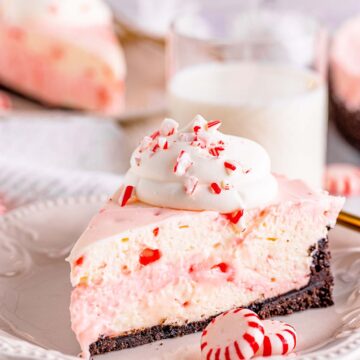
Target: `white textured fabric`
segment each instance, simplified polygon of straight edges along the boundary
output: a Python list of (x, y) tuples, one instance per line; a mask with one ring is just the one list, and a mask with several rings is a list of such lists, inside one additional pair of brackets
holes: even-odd
[(7, 115), (0, 119), (0, 157), (21, 164), (33, 164), (38, 166), (91, 171), (101, 171), (119, 173), (126, 171), (128, 167), (127, 160), (130, 156), (125, 151), (127, 147), (125, 136), (116, 124), (101, 118), (82, 116), (75, 116), (60, 112), (45, 112), (41, 113), (32, 113), (21, 115)]
[(114, 124), (102, 119), (73, 117), (68, 115), (58, 114), (59, 115), (24, 116), (8, 117), (0, 122), (0, 195), (9, 209), (38, 200), (63, 196), (106, 194), (114, 192), (121, 182), (121, 174), (128, 166), (128, 156), (125, 152), (126, 146), (123, 134), (119, 128)]
[(97, 172), (83, 172), (79, 171), (48, 168), (40, 168), (36, 166), (26, 165), (12, 164), (8, 161), (0, 160), (0, 193), (8, 210), (38, 200), (67, 196), (74, 196), (104, 194), (110, 195), (116, 190), (121, 183), (122, 177), (114, 174)]

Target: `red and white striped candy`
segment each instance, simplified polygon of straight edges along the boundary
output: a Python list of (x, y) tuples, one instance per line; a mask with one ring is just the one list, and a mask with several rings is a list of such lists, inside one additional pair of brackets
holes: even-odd
[(161, 149), (166, 150), (168, 149), (168, 142), (166, 137), (160, 136), (159, 136), (158, 140), (158, 144)]
[(264, 339), (264, 328), (257, 314), (247, 309), (239, 308), (224, 313), (215, 318), (206, 328), (203, 332), (201, 340), (201, 360), (239, 360), (252, 358), (261, 345)]
[(194, 119), (193, 120), (193, 131), (196, 135), (200, 130), (204, 130), (207, 125), (207, 121), (200, 115), (196, 115)]
[(224, 164), (224, 166), (226, 170), (229, 175), (233, 173), (236, 169), (237, 168), (235, 164), (234, 163), (229, 161), (225, 161)]
[(186, 172), (193, 164), (193, 163), (190, 156), (186, 151), (182, 150), (178, 156), (173, 170), (175, 174), (179, 176), (183, 176)]
[(210, 129), (213, 130), (218, 130), (218, 129), (221, 125), (221, 121), (219, 120), (212, 120), (214, 121), (209, 121), (207, 124), (207, 129), (210, 130)]
[(153, 141), (153, 139), (149, 136), (145, 136), (141, 141), (139, 147), (139, 152), (141, 153), (147, 150), (151, 145)]
[(327, 167), (325, 172), (324, 185), (325, 189), (334, 195), (351, 196), (355, 196), (360, 195), (360, 168), (349, 164), (332, 164)]
[(194, 194), (195, 191), (198, 185), (199, 181), (199, 180), (197, 177), (193, 176), (189, 176), (187, 177), (186, 177), (184, 182), (185, 190), (186, 194), (190, 195)]
[(296, 346), (297, 336), (294, 328), (291, 326), (283, 322), (274, 320), (264, 320), (263, 324), (265, 331), (265, 335), (264, 340), (262, 345), (256, 354), (256, 356), (264, 356), (264, 357), (276, 355), (284, 355), (288, 354), (294, 350)]
[(177, 131), (179, 124), (174, 120), (170, 118), (165, 118), (161, 124), (160, 127), (160, 134), (163, 136), (170, 136), (177, 132)]

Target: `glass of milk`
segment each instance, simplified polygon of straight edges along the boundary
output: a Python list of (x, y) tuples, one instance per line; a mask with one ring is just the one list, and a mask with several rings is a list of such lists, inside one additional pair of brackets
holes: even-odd
[(273, 172), (283, 174), (291, 178), (301, 178), (313, 186), (321, 187), (323, 170), (325, 161), (327, 121), (326, 50), (326, 38), (323, 30), (313, 19), (294, 13), (260, 9), (243, 10), (239, 9), (239, 2), (217, 1), (217, 4), (178, 17), (172, 25), (168, 49), (168, 91), (170, 115), (183, 125), (198, 113), (209, 119), (222, 119), (222, 132), (252, 139), (263, 145), (271, 157)]

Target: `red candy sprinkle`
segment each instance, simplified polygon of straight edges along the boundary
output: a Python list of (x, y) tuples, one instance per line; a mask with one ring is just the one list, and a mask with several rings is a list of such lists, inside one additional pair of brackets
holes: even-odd
[(160, 250), (156, 249), (145, 248), (140, 254), (139, 260), (140, 264), (145, 266), (154, 262), (160, 259), (161, 258), (161, 254)]
[(221, 272), (226, 273), (228, 271), (229, 267), (229, 265), (223, 262), (218, 264), (217, 264), (211, 267), (213, 268), (210, 269), (214, 269), (219, 268)]
[(195, 126), (194, 126), (193, 130), (195, 134), (197, 134), (201, 128), (201, 126), (197, 125)]
[(130, 185), (128, 186), (126, 186), (123, 196), (122, 202), (121, 203), (121, 207), (125, 206), (130, 198), (131, 198), (133, 191), (134, 187)]
[(159, 231), (159, 227), (157, 227), (153, 229), (153, 233), (155, 237), (158, 236)]
[(231, 222), (235, 224), (237, 224), (243, 215), (244, 211), (245, 210), (241, 209), (232, 213), (226, 214), (225, 213), (226, 218)]
[(160, 150), (160, 146), (157, 144), (156, 143), (152, 149), (152, 153), (153, 151), (155, 153), (159, 148)]
[(221, 187), (218, 184), (214, 182), (215, 183), (211, 183), (210, 187), (213, 193), (214, 192), (216, 194), (220, 194), (222, 190), (221, 191)]
[(213, 156), (219, 157), (217, 156), (219, 156), (219, 152), (226, 150), (223, 148), (225, 147), (219, 146), (212, 148), (209, 149), (209, 153)]
[(84, 256), (82, 256), (78, 258), (75, 262), (75, 266), (81, 266), (83, 264), (84, 260)]
[(160, 133), (159, 129), (158, 131), (156, 131), (151, 135), (150, 136), (153, 140), (157, 138), (160, 134)]
[(236, 166), (233, 164), (229, 162), (224, 161), (226, 162), (224, 162), (224, 167), (229, 171), (231, 172), (236, 170)]

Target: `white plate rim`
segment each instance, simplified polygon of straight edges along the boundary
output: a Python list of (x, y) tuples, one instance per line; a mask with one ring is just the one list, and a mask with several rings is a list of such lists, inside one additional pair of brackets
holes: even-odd
[[(2, 324), (0, 322), (0, 355), (14, 357), (19, 360), (24, 359), (55, 360), (73, 360), (78, 358), (71, 355), (67, 355), (54, 350), (48, 350), (11, 335), (1, 328)], [(36, 202), (28, 205), (23, 206), (11, 211), (0, 217), (0, 231), (5, 231), (12, 220), (18, 220), (31, 213), (50, 208), (66, 205), (95, 204), (103, 201), (108, 197), (105, 195), (91, 195), (93, 196), (67, 197), (63, 197)], [(352, 355), (352, 352), (360, 347), (360, 331), (355, 331), (347, 336), (343, 337), (340, 343), (335, 345), (328, 349), (313, 352), (315, 353), (295, 356), (299, 360), (316, 360), (339, 359)], [(272, 357), (272, 359), (279, 359), (284, 357)]]

